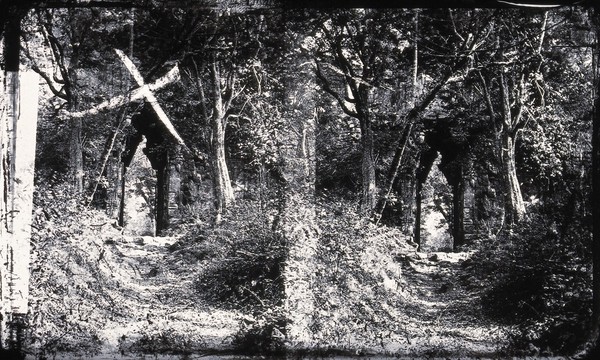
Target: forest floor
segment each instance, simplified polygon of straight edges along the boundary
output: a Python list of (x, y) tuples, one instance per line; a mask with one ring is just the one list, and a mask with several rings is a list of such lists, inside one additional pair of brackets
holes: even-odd
[[(497, 355), (507, 343), (509, 328), (486, 320), (479, 301), (486, 287), (470, 272), (473, 265), (470, 252), (422, 252), (397, 229), (383, 226), (378, 227), (371, 224), (362, 224), (359, 237), (335, 237), (336, 247), (328, 246), (330, 251), (321, 253), (320, 265), (330, 273), (329, 278), (322, 283), (320, 293), (328, 294), (337, 306), (331, 306), (331, 301), (323, 301), (319, 307), (335, 314), (322, 319), (323, 326), (330, 333), (325, 338), (336, 341), (325, 341), (320, 347), (351, 349), (360, 354), (381, 354), (414, 357), (476, 357)], [(343, 233), (342, 228), (326, 229), (320, 243), (327, 242), (328, 235)], [(337, 330), (337, 337), (331, 337), (331, 330)]]
[[(28, 335), (30, 353), (45, 356), (60, 354), (129, 354), (133, 353), (218, 354), (245, 353), (236, 343), (244, 322), (255, 316), (246, 311), (215, 307), (200, 299), (196, 282), (199, 273), (208, 263), (189, 251), (174, 251), (179, 237), (125, 236), (101, 213), (85, 212), (75, 221), (46, 220), (37, 224), (32, 271), (32, 321)], [(506, 329), (484, 319), (477, 304), (482, 288), (469, 278), (470, 253), (425, 253), (416, 251), (416, 247), (394, 230), (373, 227), (357, 239), (337, 238), (335, 248), (326, 235), (320, 245), (328, 251), (319, 251), (315, 271), (321, 276), (314, 285), (316, 312), (314, 316), (315, 329), (312, 337), (315, 349), (348, 354), (375, 354), (416, 357), (468, 357), (493, 356), (506, 341)]]
[(505, 342), (506, 329), (490, 321), (486, 321), (478, 304), (481, 288), (473, 288), (468, 279), (468, 272), (470, 253), (423, 253), (415, 252), (400, 259), (407, 290), (409, 294), (403, 317), (407, 333), (412, 335), (410, 342), (393, 350), (421, 356), (470, 356), (475, 357), (495, 355), (499, 349)]

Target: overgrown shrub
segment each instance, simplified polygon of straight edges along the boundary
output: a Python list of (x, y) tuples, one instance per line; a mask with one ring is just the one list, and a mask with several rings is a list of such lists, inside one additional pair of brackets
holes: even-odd
[(257, 201), (239, 201), (235, 208), (230, 210), (225, 221), (217, 228), (200, 228), (190, 231), (178, 242), (171, 246), (171, 250), (192, 261), (201, 262), (195, 286), (198, 296), (213, 306), (228, 309), (236, 309), (248, 314), (241, 321), (240, 328), (233, 340), (233, 346), (247, 354), (276, 354), (281, 352), (284, 346), (286, 318), (281, 307), (284, 293), (282, 275), (282, 268), (286, 255), (283, 239), (273, 229), (273, 220), (272, 207), (262, 207)]
[(530, 219), (520, 226), (514, 233), (485, 244), (483, 249), (474, 256), (475, 272), (487, 281), (489, 287), (481, 300), (486, 314), (497, 321), (513, 326), (514, 331), (510, 334), (511, 344), (508, 350), (512, 355), (535, 354), (567, 354), (574, 351), (586, 334), (586, 324), (590, 317), (591, 299), (589, 268), (590, 261), (588, 248), (591, 235), (589, 227), (579, 222), (565, 229), (546, 216), (533, 214)]
[(58, 181), (58, 176), (37, 185), (34, 194), (34, 207), (31, 242), (30, 314), (29, 325), (26, 331), (25, 350), (38, 358), (50, 357), (62, 353), (78, 354), (89, 356), (99, 353), (103, 344), (98, 332), (108, 316), (120, 316), (125, 309), (116, 307), (110, 292), (115, 286), (114, 280), (100, 270), (99, 265), (104, 254), (93, 239), (119, 234), (117, 230), (110, 227), (108, 217), (85, 206), (82, 197), (73, 194), (68, 186)]
[[(196, 289), (201, 297), (215, 305), (227, 308), (245, 309), (258, 307), (264, 309), (276, 304), (282, 299), (283, 289), (281, 278), (281, 267), (286, 255), (283, 241), (272, 229), (267, 217), (262, 215), (251, 203), (242, 203), (238, 208), (233, 210), (228, 221), (223, 223), (222, 227), (209, 230), (197, 240), (200, 252), (213, 251), (210, 244), (218, 244), (221, 249), (212, 253), (210, 258), (206, 258), (207, 263), (203, 266), (196, 282)], [(194, 249), (194, 246), (189, 246), (185, 249)]]

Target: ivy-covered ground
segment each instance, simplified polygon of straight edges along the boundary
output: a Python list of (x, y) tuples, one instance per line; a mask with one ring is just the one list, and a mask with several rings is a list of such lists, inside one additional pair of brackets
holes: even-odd
[[(82, 204), (55, 201), (52, 194), (38, 195), (34, 239), (34, 262), (32, 268), (32, 314), (27, 347), (31, 355), (51, 357), (58, 354), (64, 357), (109, 354), (258, 354), (276, 350), (284, 330), (277, 321), (278, 297), (277, 272), (273, 268), (274, 261), (281, 258), (281, 249), (277, 247), (266, 216), (262, 216), (255, 203), (243, 202), (217, 229), (199, 219), (178, 226), (169, 237), (128, 236), (101, 212), (85, 208)], [(338, 210), (318, 209), (320, 234), (312, 296), (317, 311), (312, 316), (311, 353), (348, 355), (375, 354), (398, 356), (449, 356), (464, 357), (493, 356), (505, 343), (508, 328), (489, 322), (482, 316), (479, 299), (484, 286), (470, 275), (471, 253), (422, 253), (397, 229), (369, 224), (350, 214), (340, 215)]]

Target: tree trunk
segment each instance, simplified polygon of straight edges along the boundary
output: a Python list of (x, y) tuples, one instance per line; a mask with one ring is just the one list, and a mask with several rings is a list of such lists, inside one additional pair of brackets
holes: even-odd
[(375, 169), (373, 135), (370, 126), (362, 138), (362, 193), (361, 212), (364, 214), (370, 214), (375, 205), (377, 192), (376, 179), (376, 173)]
[(84, 172), (83, 169), (83, 160), (82, 137), (82, 129), (83, 127), (82, 118), (74, 118), (71, 123), (71, 129), (69, 141), (69, 171), (72, 188), (75, 194), (82, 194), (84, 186), (83, 179)]
[(416, 169), (412, 168), (406, 179), (399, 181), (400, 207), (400, 217), (401, 215), (400, 223), (403, 233), (412, 235), (413, 233), (415, 219), (416, 179)]
[[(72, 188), (74, 194), (83, 194), (84, 185), (83, 154), (83, 119), (79, 117), (71, 118), (71, 129), (69, 137), (69, 172)], [(78, 53), (74, 52), (69, 65), (68, 74), (67, 99), (70, 112), (77, 112), (79, 109), (78, 78), (76, 69), (78, 66)]]
[(222, 215), (234, 201), (234, 196), (225, 155), (225, 125), (226, 121), (221, 113), (219, 112), (213, 116), (212, 123), (212, 165), (214, 198), (216, 211), (216, 223), (220, 223)]
[[(503, 125), (500, 136), (501, 142), (501, 154), (505, 185), (505, 216), (506, 222), (509, 227), (519, 223), (523, 218), (525, 214), (525, 210), (520, 187), (516, 172), (515, 145), (516, 136), (518, 132), (518, 128), (522, 125), (522, 109), (523, 105), (519, 94), (513, 101), (517, 103), (518, 109), (513, 111), (511, 104), (511, 95), (512, 91), (509, 87), (508, 82), (502, 71), (500, 73), (500, 83), (502, 98), (502, 117)], [(523, 76), (519, 85), (523, 86)], [(516, 87), (518, 85), (512, 84)]]
[(125, 218), (125, 209), (126, 177), (126, 167), (123, 163), (119, 162), (118, 165), (118, 169), (119, 173), (118, 178), (119, 189), (118, 194), (119, 199), (118, 204), (118, 224), (121, 228), (125, 226), (124, 216)]
[(453, 211), (452, 215), (453, 219), (453, 225), (452, 229), (453, 237), (453, 248), (455, 251), (461, 246), (465, 244), (464, 212), (464, 183), (462, 167), (461, 167), (458, 180), (452, 187), (453, 195)]
[(359, 87), (359, 95), (357, 101), (357, 110), (361, 131), (361, 139), (362, 185), (361, 214), (370, 215), (376, 204), (377, 191), (375, 162), (374, 157), (374, 146), (373, 133), (368, 104), (368, 88), (362, 84)]
[(401, 140), (402, 145), (399, 151), (395, 152), (389, 173), (386, 180), (387, 184), (386, 188), (378, 201), (372, 217), (372, 219), (377, 225), (380, 221), (387, 204), (388, 199), (391, 194), (399, 172), (403, 159), (404, 154), (410, 137), (413, 123), (411, 122), (403, 133), (403, 137)]
[(506, 131), (502, 135), (502, 157), (506, 188), (506, 198), (505, 203), (507, 224), (511, 225), (518, 224), (523, 218), (525, 214), (525, 209), (521, 191), (516, 171), (515, 146), (515, 140), (512, 134)]
[(169, 226), (169, 185), (170, 177), (169, 156), (167, 151), (163, 149), (163, 152), (158, 155), (159, 159), (157, 169), (157, 178), (156, 193), (155, 197), (156, 201), (155, 207), (156, 211), (156, 234), (158, 235)]
[(418, 51), (419, 29), (419, 9), (414, 9), (414, 16), (413, 23), (414, 21), (413, 53), (412, 79), (412, 91), (410, 103), (410, 107), (413, 108), (417, 102), (418, 88)]
[(423, 184), (425, 183), (435, 160), (438, 155), (436, 150), (428, 149), (423, 151), (420, 157), (420, 161), (416, 176), (416, 188), (415, 197), (416, 205), (415, 218), (414, 237), (414, 241), (418, 246), (419, 250), (421, 247), (421, 215), (422, 211), (421, 208)]
[[(110, 170), (110, 166), (109, 162), (118, 136), (121, 129), (120, 128), (124, 120), (125, 113), (124, 111), (115, 124), (115, 129), (106, 141), (101, 160), (96, 169), (94, 183), (91, 194), (88, 196), (87, 206), (90, 206), (94, 201), (99, 186), (103, 176), (106, 174), (106, 178), (110, 179), (112, 174)], [(104, 195), (105, 209), (108, 215), (111, 213), (111, 200), (109, 191), (106, 188), (107, 191)], [(102, 203), (102, 200), (98, 201)]]
[(226, 110), (223, 99), (220, 82), (221, 82), (219, 68), (216, 59), (213, 59), (211, 70), (213, 97), (213, 112), (211, 120), (211, 155), (213, 182), (213, 191), (216, 214), (215, 219), (215, 224), (220, 224), (223, 214), (227, 209), (235, 201), (225, 154), (225, 134), (227, 119)]
[(415, 209), (414, 231), (413, 238), (414, 242), (418, 245), (418, 250), (420, 249), (421, 241), (420, 235), (421, 233), (421, 224), (422, 202), (422, 192), (423, 184), (418, 178), (416, 182), (415, 198), (416, 210)]

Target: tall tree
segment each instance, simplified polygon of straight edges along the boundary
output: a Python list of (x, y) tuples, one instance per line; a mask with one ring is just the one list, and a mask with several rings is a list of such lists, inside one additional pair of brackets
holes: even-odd
[[(543, 81), (541, 66), (543, 62), (542, 48), (547, 24), (547, 13), (540, 14), (541, 21), (535, 21), (536, 17), (528, 16), (521, 16), (515, 11), (510, 11), (497, 18), (497, 31), (493, 48), (493, 55), (479, 59), (487, 63), (488, 58), (493, 60), (486, 65), (486, 69), (494, 71), (486, 77), (482, 75), (480, 79), (489, 116), (496, 134), (496, 140), (497, 152), (500, 158), (505, 185), (505, 216), (507, 224), (512, 225), (520, 222), (525, 214), (525, 207), (517, 173), (515, 148), (518, 135), (533, 115), (536, 99), (543, 98), (543, 94), (539, 92), (540, 86), (539, 82)], [(495, 93), (497, 100), (492, 99)]]
[[(84, 80), (80, 78), (82, 63), (82, 58), (86, 48), (90, 46), (90, 29), (98, 15), (95, 10), (85, 9), (58, 9), (54, 10), (40, 9), (35, 12), (37, 31), (42, 36), (42, 40), (49, 50), (51, 65), (37, 63), (33, 51), (26, 45), (25, 53), (33, 70), (37, 72), (45, 81), (53, 94), (64, 101), (65, 109), (72, 112), (79, 110), (79, 104), (81, 100), (81, 87)], [(83, 193), (84, 183), (83, 134), (83, 117), (75, 117), (70, 120), (68, 140), (69, 167), (68, 171), (73, 191), (79, 194)]]
[(375, 90), (384, 88), (390, 78), (391, 64), (397, 55), (397, 45), (403, 35), (393, 24), (400, 21), (398, 17), (404, 11), (390, 12), (368, 9), (338, 11), (324, 17), (320, 27), (319, 53), (317, 57), (315, 71), (323, 90), (334, 98), (345, 114), (358, 120), (360, 131), (361, 161), (361, 212), (368, 217), (375, 206), (377, 197), (376, 167), (373, 123), (375, 119), (373, 94)]
[(249, 71), (251, 60), (257, 56), (257, 29), (255, 22), (258, 17), (235, 13), (229, 13), (217, 10), (208, 15), (199, 15), (198, 27), (204, 29), (194, 38), (195, 44), (188, 51), (184, 61), (187, 67), (187, 73), (195, 86), (200, 113), (207, 121), (203, 122), (209, 131), (198, 129), (208, 134), (206, 141), (210, 156), (216, 217), (216, 222), (219, 223), (223, 214), (235, 201), (226, 153), (226, 135), (228, 120), (233, 116), (238, 116), (242, 109), (236, 107), (236, 99), (243, 93), (245, 86), (241, 75)]

